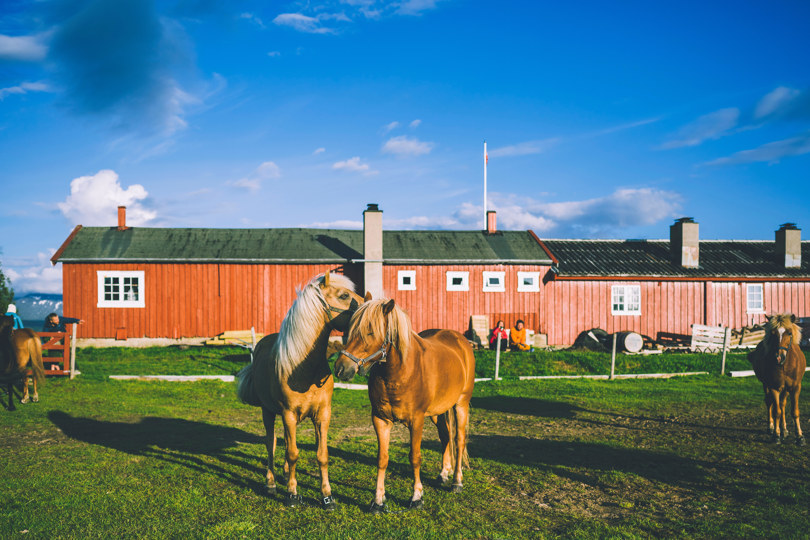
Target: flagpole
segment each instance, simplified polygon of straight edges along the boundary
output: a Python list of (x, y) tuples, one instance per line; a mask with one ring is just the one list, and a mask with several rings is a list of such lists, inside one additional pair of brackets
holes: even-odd
[(487, 163), (488, 161), (486, 140), (484, 140), (484, 186), (483, 209), (483, 230), (487, 231)]

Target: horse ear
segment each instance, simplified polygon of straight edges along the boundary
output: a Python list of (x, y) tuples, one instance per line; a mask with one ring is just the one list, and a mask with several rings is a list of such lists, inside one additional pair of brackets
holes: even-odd
[(367, 291), (364, 297), (364, 301), (367, 302), (371, 300), (372, 300), (372, 295), (371, 293)]
[(394, 309), (395, 303), (393, 299), (391, 299), (383, 305), (383, 313), (384, 315), (388, 315)]
[(322, 284), (322, 288), (326, 288), (330, 286), (330, 272), (328, 271), (324, 274), (324, 278)]
[(795, 314), (791, 314), (790, 317), (791, 322), (795, 323), (796, 321), (796, 319)]

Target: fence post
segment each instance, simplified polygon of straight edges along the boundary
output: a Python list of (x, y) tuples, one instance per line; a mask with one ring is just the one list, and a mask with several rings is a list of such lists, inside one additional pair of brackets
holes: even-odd
[(501, 337), (498, 333), (496, 343), (496, 348), (495, 371), (495, 375), (494, 380), (499, 380), (499, 369), (500, 357), (501, 347), (500, 349), (501, 341)]
[(613, 333), (612, 347), (611, 364), (609, 380), (614, 380), (615, 368), (616, 351), (617, 341), (617, 333)]
[(76, 367), (75, 365), (76, 361), (76, 346), (77, 326), (75, 322), (72, 325), (71, 347), (70, 358), (70, 373), (69, 378), (72, 379), (75, 377)]
[(729, 344), (730, 338), (731, 328), (727, 327), (724, 332), (724, 337), (722, 353), (721, 371), (721, 375), (724, 375), (726, 360), (726, 356)]

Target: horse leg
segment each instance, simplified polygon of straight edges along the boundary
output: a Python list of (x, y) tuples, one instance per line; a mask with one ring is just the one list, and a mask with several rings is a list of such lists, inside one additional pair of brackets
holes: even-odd
[(450, 439), (451, 435), (449, 429), (446, 415), (430, 416), (431, 420), (437, 427), (441, 445), (442, 461), (442, 467), (439, 476), (439, 480), (442, 485), (446, 484), (450, 480), (450, 476), (452, 469), (452, 461), (450, 453)]
[(7, 385), (7, 392), (9, 405), (8, 406), (8, 411), (15, 411), (16, 407), (14, 401), (14, 396), (13, 387), (14, 385), (12, 381), (9, 381)]
[(469, 415), (469, 404), (464, 405), (456, 404), (454, 408), (456, 415), (455, 429), (456, 445), (456, 459), (452, 491), (457, 493), (462, 491), (462, 468), (466, 455), (466, 440)]
[(282, 414), (282, 420), (284, 425), (286, 450), (285, 455), (288, 472), (287, 490), (288, 494), (285, 505), (289, 507), (294, 507), (299, 505), (302, 501), (301, 496), (297, 494), (297, 481), (295, 472), (296, 466), (299, 456), (299, 451), (297, 447), (296, 440), (297, 419), (292, 411), (286, 409)]
[(384, 420), (372, 415), (372, 421), (378, 440), (378, 467), (376, 485), (375, 497), (369, 509), (369, 513), (377, 514), (385, 511), (385, 475), (389, 460), (389, 453), (390, 433), (392, 426), (392, 422)]
[(788, 393), (787, 389), (783, 389), (780, 395), (781, 427), (781, 437), (783, 440), (789, 435), (787, 428), (786, 421), (786, 417), (787, 401)]
[(265, 430), (265, 443), (268, 458), (267, 461), (266, 490), (268, 495), (275, 495), (277, 491), (276, 482), (274, 471), (274, 456), (276, 448), (276, 439), (274, 430), (275, 424), (275, 413), (263, 407), (262, 408), (262, 418)]
[(331, 417), (331, 408), (327, 406), (322, 408), (312, 420), (315, 430), (317, 453), (317, 459), (319, 467), (321, 480), (322, 505), (325, 510), (330, 511), (334, 511), (337, 506), (332, 494), (328, 476), (328, 452), (327, 439), (329, 426)]
[(21, 404), (27, 404), (30, 400), (29, 389), (28, 378), (27, 374), (24, 374), (22, 379), (23, 385), (23, 396), (21, 400)]
[(413, 496), (409, 505), (410, 509), (418, 509), (422, 507), (423, 486), (421, 482), (421, 476), (420, 472), (421, 466), (421, 444), (423, 435), (424, 423), (424, 416), (418, 414), (414, 420), (409, 423), (411, 446), (409, 456), (412, 467), (414, 478)]
[(768, 389), (766, 387), (764, 395), (764, 399), (766, 408), (766, 412), (768, 423), (768, 429), (767, 433), (772, 436), (774, 432), (773, 411), (772, 409), (773, 407), (771, 395)]
[(800, 424), (799, 401), (799, 396), (802, 388), (798, 386), (791, 395), (792, 407), (792, 414), (796, 430), (796, 443), (802, 447), (806, 444)]
[(779, 444), (781, 443), (781, 428), (780, 423), (781, 419), (780, 404), (780, 399), (779, 392), (775, 390), (769, 390), (769, 396), (771, 403), (770, 411), (771, 413), (771, 422), (773, 426), (772, 437), (772, 442)]

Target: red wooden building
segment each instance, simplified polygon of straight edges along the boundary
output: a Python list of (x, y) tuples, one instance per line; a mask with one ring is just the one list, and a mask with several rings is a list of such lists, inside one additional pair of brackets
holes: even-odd
[(373, 204), (364, 213), (364, 230), (308, 229), (196, 229), (127, 227), (124, 208), (120, 208), (118, 227), (76, 227), (51, 260), (63, 264), (64, 312), (86, 320), (79, 328), (79, 338), (172, 338), (209, 337), (227, 330), (255, 329), (263, 333), (276, 331), (295, 296), (295, 288), (325, 270), (342, 272), (355, 281), (358, 291), (393, 298), (408, 311), (417, 329), (439, 327), (467, 330), (471, 315), (487, 315), (491, 326), (499, 318), (510, 324), (522, 317), (529, 328), (548, 335), (549, 345), (570, 345), (581, 331), (595, 327), (612, 331), (632, 330), (653, 337), (659, 332), (688, 334), (693, 323), (741, 326), (776, 311), (791, 311), (802, 317), (810, 312), (810, 253), (797, 228), (786, 226), (777, 231), (775, 242), (698, 241), (697, 224), (683, 219), (672, 226), (670, 241), (633, 241), (541, 240), (531, 231), (497, 231), (493, 212), (485, 231), (383, 231), (381, 211)]

